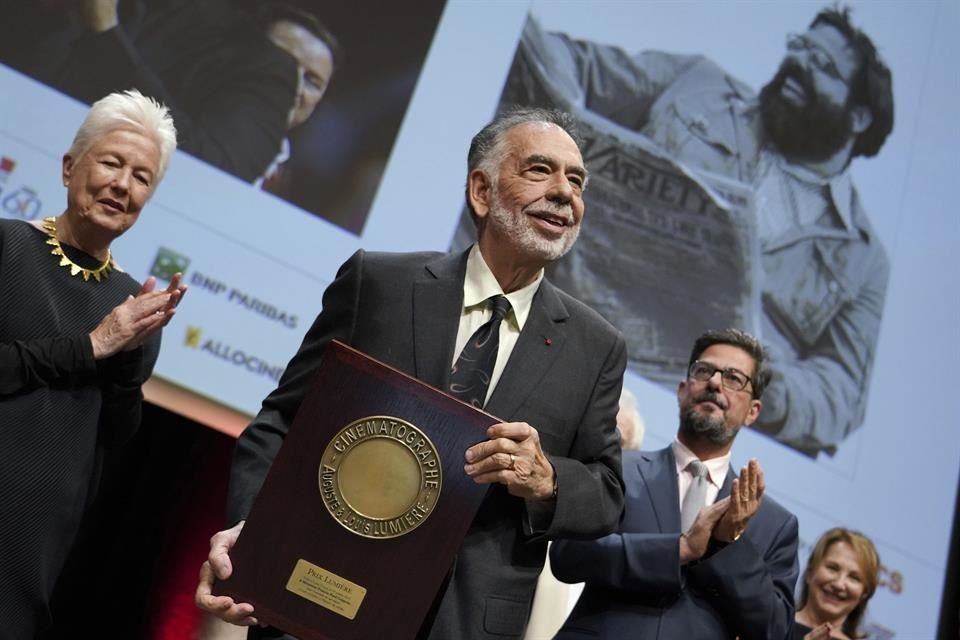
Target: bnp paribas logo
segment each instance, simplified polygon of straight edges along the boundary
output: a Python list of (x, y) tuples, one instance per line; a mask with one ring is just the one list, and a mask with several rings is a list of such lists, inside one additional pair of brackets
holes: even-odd
[(185, 339), (185, 346), (192, 348), (198, 348), (200, 345), (202, 336), (202, 332), (201, 328), (194, 326), (190, 326), (188, 325), (186, 330)]
[(150, 274), (161, 280), (167, 281), (171, 280), (176, 273), (185, 274), (190, 263), (190, 257), (164, 247), (160, 247), (153, 263)]

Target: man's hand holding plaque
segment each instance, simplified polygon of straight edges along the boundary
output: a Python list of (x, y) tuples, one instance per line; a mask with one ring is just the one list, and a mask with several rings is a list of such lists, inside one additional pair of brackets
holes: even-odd
[[(487, 429), (487, 439), (468, 448), (464, 456), (467, 461), (463, 471), (477, 484), (503, 484), (512, 495), (533, 500), (548, 500), (554, 498), (555, 474), (552, 466), (541, 447), (537, 430), (526, 422), (496, 423)], [(258, 624), (253, 604), (237, 601), (229, 595), (214, 595), (215, 581), (229, 579), (233, 572), (230, 554), (246, 522), (241, 520), (234, 527), (218, 532), (211, 538), (208, 558), (201, 567), (195, 601), (198, 607), (232, 624), (246, 626)]]
[(554, 498), (555, 474), (553, 467), (541, 447), (538, 430), (524, 422), (493, 424), (487, 431), (488, 439), (469, 448), (465, 456), (467, 463), (463, 469), (476, 482), (482, 484), (499, 483), (505, 485), (511, 494), (525, 499), (544, 500)]
[(195, 602), (198, 608), (213, 613), (222, 619), (233, 624), (245, 626), (257, 624), (252, 604), (246, 603), (236, 603), (230, 596), (213, 594), (215, 580), (226, 580), (231, 576), (233, 569), (229, 554), (239, 536), (245, 521), (241, 521), (232, 528), (217, 533), (211, 538), (208, 558), (201, 566), (197, 588), (195, 594)]

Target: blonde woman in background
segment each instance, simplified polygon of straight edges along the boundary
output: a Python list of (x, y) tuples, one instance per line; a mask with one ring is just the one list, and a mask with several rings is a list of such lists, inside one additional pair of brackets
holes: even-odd
[(825, 640), (829, 639), (852, 640), (867, 637), (860, 629), (867, 605), (878, 584), (880, 563), (877, 551), (871, 540), (859, 532), (837, 526), (821, 536), (811, 554), (805, 571), (791, 640)]
[(0, 218), (0, 505), (4, 505), (0, 528), (0, 633), (4, 638), (33, 639), (51, 624), (50, 600), (97, 492), (101, 466), (108, 450), (117, 450), (140, 426), (143, 382), (150, 376), (160, 345), (160, 330), (170, 321), (185, 290), (177, 273), (163, 290), (152, 276), (142, 284), (120, 268), (111, 251), (113, 241), (132, 228), (163, 177), (176, 145), (176, 131), (168, 109), (136, 90), (107, 95), (92, 106), (62, 159), (62, 179), (67, 201), (61, 213), (31, 222)]

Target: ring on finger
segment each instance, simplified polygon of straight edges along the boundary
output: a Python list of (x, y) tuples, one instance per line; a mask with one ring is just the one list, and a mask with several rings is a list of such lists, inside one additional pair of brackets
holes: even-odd
[(510, 454), (510, 469), (515, 469), (515, 461), (516, 457), (514, 454)]

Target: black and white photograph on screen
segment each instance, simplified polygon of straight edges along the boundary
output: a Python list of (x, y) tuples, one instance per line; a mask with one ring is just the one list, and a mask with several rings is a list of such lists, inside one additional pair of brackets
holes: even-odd
[[(869, 534), (882, 558), (876, 590), (861, 628), (872, 638), (935, 637), (937, 601), (954, 602), (942, 582), (956, 490), (956, 435), (941, 426), (936, 402), (905, 403), (904, 371), (916, 371), (918, 389), (950, 386), (936, 374), (943, 351), (957, 351), (939, 328), (955, 325), (957, 296), (946, 295), (941, 281), (958, 229), (949, 204), (950, 170), (958, 162), (952, 111), (960, 86), (949, 62), (955, 58), (956, 5), (932, 0), (910, 4), (851, 1), (595, 3), (588, 12), (575, 2), (533, 0), (518, 30), (518, 42), (490, 110), (525, 104), (567, 109), (578, 119), (588, 178), (582, 231), (575, 247), (546, 274), (555, 284), (590, 305), (623, 331), (630, 355), (624, 385), (636, 394), (646, 419), (645, 448), (669, 445), (674, 435), (663, 430), (676, 413), (678, 384), (686, 378), (689, 353), (682, 344), (709, 326), (739, 326), (758, 336), (769, 349), (776, 380), (763, 394), (761, 418), (742, 433), (738, 464), (755, 457), (764, 464), (769, 494), (796, 513), (805, 555), (823, 532), (840, 525)], [(921, 465), (923, 496), (878, 470), (898, 467), (909, 449), (931, 452), (937, 463)], [(461, 246), (470, 219), (458, 215), (452, 245)], [(921, 534), (909, 523), (930, 522)]]
[[(446, 0), (430, 0), (410, 6), (366, 2), (367, 7), (305, 0), (84, 0), (75, 2), (10, 0), (0, 30), (0, 62), (87, 104), (110, 91), (137, 88), (171, 106), (185, 151), (251, 185), (357, 235), (361, 233)], [(402, 11), (404, 29), (392, 28)]]
[(515, 104), (559, 107), (576, 113), (585, 139), (584, 156), (592, 175), (585, 199), (591, 217), (574, 249), (552, 269), (551, 278), (567, 291), (596, 308), (625, 332), (633, 372), (671, 387), (686, 368), (686, 347), (691, 337), (710, 326), (743, 326), (760, 335), (771, 353), (774, 378), (765, 395), (763, 413), (754, 428), (806, 456), (833, 455), (849, 435), (863, 425), (889, 273), (888, 255), (861, 201), (849, 167), (879, 153), (895, 122), (891, 73), (870, 36), (859, 28), (850, 9), (833, 5), (814, 12), (786, 38), (781, 62), (765, 85), (754, 88), (704, 54), (641, 49), (635, 51), (542, 28), (534, 14), (528, 17), (500, 101), (500, 108)]

